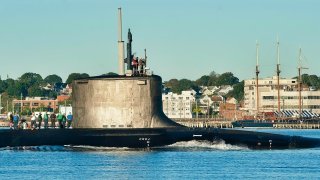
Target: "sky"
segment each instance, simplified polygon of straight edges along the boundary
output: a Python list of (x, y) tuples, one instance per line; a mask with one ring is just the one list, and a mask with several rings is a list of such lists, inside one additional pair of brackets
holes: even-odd
[(2, 80), (8, 77), (16, 79), (26, 72), (32, 72), (40, 74), (43, 78), (51, 74), (57, 74), (65, 80), (69, 74), (74, 72), (87, 73), (92, 76), (99, 75), (109, 72), (117, 72), (117, 9), (121, 6), (123, 17), (123, 37), (126, 42), (128, 27), (133, 35), (133, 52), (138, 56), (144, 56), (144, 49), (147, 48), (148, 65), (155, 74), (160, 75), (166, 81), (175, 78), (180, 79), (184, 78), (195, 80), (214, 71), (219, 74), (226, 72), (232, 72), (241, 80), (255, 78), (256, 50), (256, 41), (259, 41), (260, 77), (270, 77), (275, 75), (277, 60), (276, 42), (278, 37), (280, 44), (280, 52), (281, 76), (287, 78), (296, 76), (297, 72), (299, 48), (302, 47), (303, 57), (302, 65), (307, 68), (303, 73), (320, 75), (318, 68), (320, 64), (320, 25), (319, 21), (320, 13), (320, 0), (270, 0), (266, 1), (248, 0), (151, 0), (120, 0), (116, 1), (98, 0), (0, 0), (0, 73)]

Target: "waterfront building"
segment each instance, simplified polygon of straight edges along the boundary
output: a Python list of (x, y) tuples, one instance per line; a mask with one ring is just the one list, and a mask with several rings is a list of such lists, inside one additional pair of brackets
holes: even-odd
[(63, 102), (72, 98), (71, 97), (70, 95), (65, 95), (61, 94), (63, 95), (58, 95), (57, 98), (58, 102)]
[[(256, 86), (256, 79), (245, 80), (244, 87), (244, 110), (248, 111), (250, 115), (255, 115), (258, 109), (260, 113), (267, 112), (276, 112), (278, 109), (278, 95), (277, 80), (277, 76), (273, 76), (275, 77), (269, 78), (259, 79), (258, 84), (258, 97), (256, 94), (257, 91)], [(286, 79), (282, 78), (279, 82), (280, 88), (280, 111), (288, 110), (299, 111), (299, 97), (298, 84), (297, 79)], [(303, 85), (301, 89), (301, 109), (304, 110), (315, 113), (320, 113), (320, 91), (314, 89), (314, 88)], [(259, 102), (259, 106), (257, 109), (257, 96)]]
[(236, 99), (232, 97), (233, 98), (228, 98), (225, 102), (221, 103), (219, 107), (219, 113), (220, 117), (222, 117), (227, 120), (239, 120), (244, 119), (244, 117), (246, 114), (246, 112), (242, 110), (240, 110), (241, 106), (242, 105), (238, 103)]
[[(12, 103), (15, 110), (17, 111), (21, 111), (25, 108), (29, 108), (31, 111), (35, 111), (35, 110), (40, 108), (42, 112), (43, 111), (46, 110), (51, 111), (55, 111), (58, 107), (58, 100), (49, 99), (44, 97), (27, 97), (23, 100), (15, 99)], [(22, 106), (21, 104), (22, 102)]]
[(192, 103), (195, 102), (194, 92), (192, 91), (182, 91), (182, 93), (180, 94), (178, 94), (170, 92), (167, 94), (162, 94), (163, 110), (164, 113), (170, 118), (192, 118)]

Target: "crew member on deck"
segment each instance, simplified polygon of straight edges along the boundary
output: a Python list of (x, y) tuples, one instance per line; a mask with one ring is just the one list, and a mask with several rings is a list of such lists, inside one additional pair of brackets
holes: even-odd
[(133, 70), (133, 75), (137, 75), (138, 65), (138, 57), (136, 58), (134, 57), (132, 62)]
[(67, 116), (67, 128), (70, 128), (73, 118), (73, 116), (70, 111), (69, 114)]

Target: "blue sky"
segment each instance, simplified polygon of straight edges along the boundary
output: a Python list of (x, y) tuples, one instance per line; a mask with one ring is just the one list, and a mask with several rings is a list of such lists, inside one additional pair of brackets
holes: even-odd
[(123, 36), (126, 41), (127, 28), (131, 28), (133, 35), (133, 51), (138, 56), (143, 56), (143, 49), (147, 48), (149, 67), (157, 74), (163, 77), (163, 80), (187, 78), (193, 80), (214, 70), (218, 73), (231, 72), (241, 80), (254, 77), (255, 67), (255, 44), (257, 39), (260, 44), (260, 63), (261, 77), (270, 77), (275, 75), (276, 59), (276, 40), (278, 35), (280, 42), (282, 76), (290, 78), (297, 75), (298, 50), (301, 46), (305, 59), (302, 64), (309, 68), (305, 73), (318, 75), (320, 49), (320, 24), (318, 19), (320, 15), (320, 1), (314, 0), (270, 0), (266, 1), (248, 0), (188, 0), (133, 0), (114, 1), (100, 0), (0, 0), (0, 74), (3, 80), (8, 75), (14, 79), (26, 72), (33, 72), (41, 74), (43, 78), (50, 74), (58, 74), (65, 80), (70, 73), (74, 72), (87, 73), (91, 75), (98, 75), (108, 72), (117, 72), (117, 7), (123, 7)]

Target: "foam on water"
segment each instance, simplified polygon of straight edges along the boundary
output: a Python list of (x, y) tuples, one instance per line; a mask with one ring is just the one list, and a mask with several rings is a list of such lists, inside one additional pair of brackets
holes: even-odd
[[(12, 147), (0, 148), (0, 150), (23, 151), (138, 151), (145, 150), (145, 148), (139, 148), (117, 147), (110, 147), (88, 146), (82, 145), (74, 146), (70, 145), (67, 145), (63, 146), (28, 146)], [(244, 146), (239, 146), (227, 144), (223, 141), (216, 141), (212, 142), (206, 141), (201, 141), (194, 140), (190, 141), (186, 141), (174, 143), (174, 144), (161, 147), (154, 147), (147, 150), (162, 150), (160, 149), (167, 150), (173, 149), (178, 150), (209, 150), (207, 149), (214, 150), (248, 150), (248, 148)]]
[(248, 147), (243, 146), (239, 146), (227, 144), (222, 140), (220, 141), (212, 141), (214, 142), (207, 141), (203, 141), (191, 140), (193, 141), (188, 141), (178, 142), (174, 144), (170, 145), (168, 145), (168, 147), (173, 148), (184, 148), (197, 149), (201, 148), (205, 149), (222, 150), (248, 150)]
[(122, 151), (133, 150), (133, 148), (123, 147), (109, 147), (93, 146), (80, 145), (74, 146), (66, 145), (64, 146), (75, 150), (86, 150), (103, 151)]
[(67, 151), (69, 150), (62, 146), (18, 146), (16, 147), (8, 147), (0, 148), (0, 150), (4, 150), (17, 151)]

